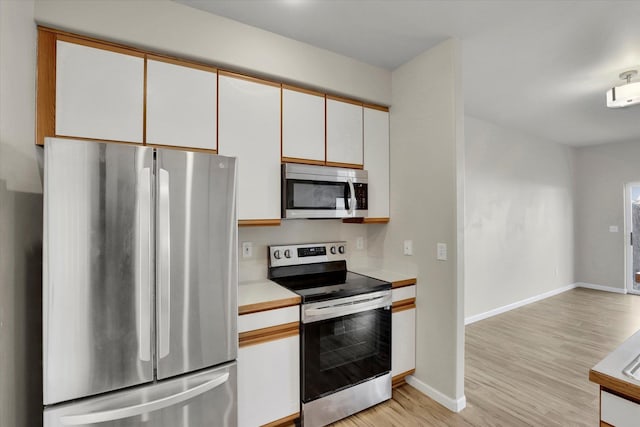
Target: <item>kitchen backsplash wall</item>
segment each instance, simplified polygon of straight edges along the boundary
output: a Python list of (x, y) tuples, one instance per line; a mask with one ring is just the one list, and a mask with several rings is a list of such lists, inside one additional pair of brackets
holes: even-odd
[[(349, 269), (374, 266), (377, 262), (368, 255), (370, 251), (374, 254), (378, 254), (382, 251), (368, 247), (368, 229), (371, 225), (353, 224), (344, 224), (338, 220), (283, 220), (280, 227), (239, 227), (238, 239), (239, 281), (259, 280), (266, 278), (268, 265), (267, 254), (268, 245), (299, 243), (308, 243), (334, 241), (346, 241), (348, 257), (347, 264)], [(242, 258), (242, 242), (252, 242), (252, 256), (248, 258)], [(363, 249), (357, 249), (357, 237), (363, 237)]]

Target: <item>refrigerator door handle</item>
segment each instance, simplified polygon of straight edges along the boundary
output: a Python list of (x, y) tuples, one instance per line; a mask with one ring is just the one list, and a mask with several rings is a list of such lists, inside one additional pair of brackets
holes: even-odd
[(159, 358), (167, 357), (170, 351), (170, 246), (170, 205), (169, 182), (169, 174), (167, 170), (163, 169), (159, 169), (158, 208), (158, 226), (157, 231), (158, 253), (158, 283), (159, 291), (158, 302), (159, 308), (158, 313), (159, 323), (158, 334)]
[(138, 182), (138, 220), (137, 218), (139, 232), (137, 254), (139, 266), (136, 278), (138, 293), (138, 324), (139, 350), (139, 359), (143, 361), (149, 361), (151, 357), (151, 327), (150, 323), (151, 315), (150, 313), (152, 265), (151, 258), (151, 240), (152, 236), (151, 223), (151, 205), (152, 201), (151, 184), (151, 168), (144, 168), (139, 171)]
[(197, 386), (179, 393), (148, 402), (112, 409), (102, 411), (83, 414), (70, 415), (61, 417), (60, 422), (64, 425), (88, 425), (110, 421), (118, 420), (148, 413), (172, 406), (185, 401), (192, 399), (217, 387), (225, 383), (229, 378), (229, 372), (216, 376), (216, 377)]

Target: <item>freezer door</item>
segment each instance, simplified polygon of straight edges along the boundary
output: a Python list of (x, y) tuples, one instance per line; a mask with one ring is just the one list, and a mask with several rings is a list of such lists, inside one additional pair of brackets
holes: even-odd
[(45, 143), (44, 196), (43, 343), (43, 397), (45, 405), (91, 395), (147, 382), (152, 380), (152, 294), (153, 274), (152, 171), (152, 149), (130, 145), (108, 144), (75, 140), (47, 139)]
[(157, 194), (156, 233), (157, 282), (156, 286), (157, 338), (157, 378), (161, 379), (203, 368), (235, 359), (237, 350), (237, 229), (235, 203), (235, 158), (166, 149), (159, 149), (156, 155)]
[(44, 427), (82, 426), (109, 427), (198, 427), (202, 426), (229, 427), (237, 427), (236, 366), (234, 362), (218, 368), (153, 384), (73, 403), (46, 408), (44, 412)]

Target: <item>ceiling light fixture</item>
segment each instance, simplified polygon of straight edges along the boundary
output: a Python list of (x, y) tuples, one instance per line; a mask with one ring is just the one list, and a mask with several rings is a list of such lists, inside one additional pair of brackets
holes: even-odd
[(637, 70), (631, 70), (623, 72), (619, 75), (620, 79), (625, 80), (626, 84), (614, 87), (607, 91), (607, 107), (612, 108), (619, 108), (634, 105), (640, 103), (640, 82), (635, 82), (631, 83), (631, 78), (637, 75)]

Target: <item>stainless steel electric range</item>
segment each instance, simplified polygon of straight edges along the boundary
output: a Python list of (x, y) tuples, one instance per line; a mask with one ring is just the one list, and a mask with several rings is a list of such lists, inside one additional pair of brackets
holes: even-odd
[(347, 242), (330, 242), (309, 244), (270, 246), (268, 278), (300, 295), (302, 299), (301, 313), (301, 389), (302, 423), (303, 427), (318, 427), (323, 426), (391, 398), (391, 283), (347, 271), (346, 260)]

